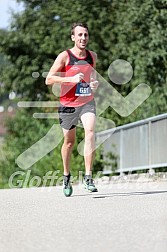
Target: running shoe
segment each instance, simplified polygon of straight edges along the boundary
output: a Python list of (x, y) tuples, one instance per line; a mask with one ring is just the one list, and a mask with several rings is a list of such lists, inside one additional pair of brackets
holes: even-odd
[(72, 194), (73, 190), (72, 186), (70, 182), (70, 176), (72, 175), (68, 174), (70, 175), (66, 176), (64, 174), (63, 179), (64, 185), (63, 192), (66, 197), (70, 197)]
[(88, 190), (90, 192), (98, 192), (97, 188), (96, 188), (93, 180), (91, 176), (92, 175), (85, 175), (83, 182), (84, 186), (84, 188)]

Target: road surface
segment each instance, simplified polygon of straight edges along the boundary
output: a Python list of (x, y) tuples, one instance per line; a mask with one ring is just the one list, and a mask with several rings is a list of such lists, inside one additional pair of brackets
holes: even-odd
[(68, 198), (64, 197), (61, 187), (10, 189), (0, 190), (0, 251), (7, 252), (52, 252), (56, 251), (61, 252), (142, 252), (167, 252), (167, 182), (148, 182), (146, 183), (127, 183), (99, 185), (99, 192), (95, 193), (89, 193), (84, 190), (81, 185), (74, 187), (74, 192), (72, 196)]

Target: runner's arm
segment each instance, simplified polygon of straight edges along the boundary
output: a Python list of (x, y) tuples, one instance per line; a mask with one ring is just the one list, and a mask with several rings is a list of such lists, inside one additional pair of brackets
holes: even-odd
[(93, 60), (93, 65), (92, 72), (90, 78), (90, 85), (93, 92), (95, 92), (98, 87), (98, 83), (96, 73), (96, 68), (97, 54), (91, 51), (91, 53)]
[(79, 73), (72, 77), (62, 77), (57, 75), (61, 72), (61, 71), (65, 65), (67, 58), (67, 52), (65, 51), (61, 53), (60, 53), (53, 64), (46, 78), (46, 82), (45, 80), (46, 85), (61, 84), (65, 82), (69, 82), (78, 83), (83, 76), (83, 74), (81, 73)]

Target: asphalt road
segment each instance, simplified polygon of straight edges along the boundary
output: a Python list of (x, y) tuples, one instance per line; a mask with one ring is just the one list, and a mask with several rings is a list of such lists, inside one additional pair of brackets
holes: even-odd
[(99, 192), (95, 193), (88, 193), (80, 186), (74, 186), (74, 192), (72, 196), (68, 198), (64, 197), (61, 187), (0, 190), (0, 251), (7, 252), (51, 252), (55, 251), (64, 252), (137, 252), (167, 252), (167, 182), (150, 182), (148, 183), (130, 183), (99, 185)]

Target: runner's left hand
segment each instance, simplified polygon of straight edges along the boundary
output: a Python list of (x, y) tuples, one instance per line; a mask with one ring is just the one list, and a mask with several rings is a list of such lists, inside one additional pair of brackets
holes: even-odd
[(93, 92), (97, 90), (96, 89), (98, 88), (98, 81), (93, 78), (91, 78), (90, 85), (91, 88)]

